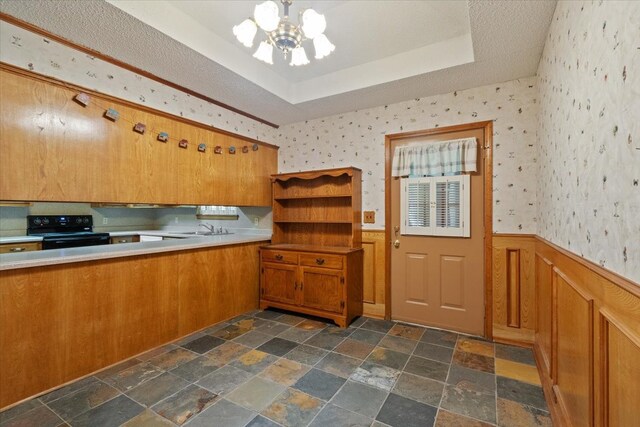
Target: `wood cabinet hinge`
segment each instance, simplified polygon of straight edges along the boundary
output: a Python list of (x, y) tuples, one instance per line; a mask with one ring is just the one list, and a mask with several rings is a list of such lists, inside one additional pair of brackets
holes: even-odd
[(344, 309), (345, 305), (345, 302), (343, 301), (341, 301), (340, 304), (341, 309)]
[(262, 273), (264, 273), (264, 267), (262, 267), (261, 270)]
[(340, 283), (344, 284), (345, 280), (344, 276), (341, 276), (340, 279)]

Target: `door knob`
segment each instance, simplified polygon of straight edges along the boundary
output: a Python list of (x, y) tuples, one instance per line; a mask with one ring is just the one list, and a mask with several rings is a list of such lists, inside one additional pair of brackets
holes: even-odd
[(395, 248), (399, 248), (400, 244), (400, 241), (399, 240), (395, 240), (393, 244)]

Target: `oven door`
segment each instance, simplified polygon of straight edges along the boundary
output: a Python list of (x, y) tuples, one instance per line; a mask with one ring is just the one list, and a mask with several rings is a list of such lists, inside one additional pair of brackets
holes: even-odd
[(49, 249), (56, 249), (78, 247), (86, 246), (103, 245), (110, 243), (110, 238), (107, 234), (106, 236), (70, 236), (66, 237), (44, 238), (42, 242), (42, 247), (44, 250)]

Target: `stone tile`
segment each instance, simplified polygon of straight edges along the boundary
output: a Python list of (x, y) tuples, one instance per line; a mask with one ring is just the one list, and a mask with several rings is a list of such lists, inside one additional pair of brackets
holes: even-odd
[[(42, 396), (39, 399), (41, 402), (46, 403), (60, 398), (66, 395), (76, 392), (90, 384), (98, 382), (97, 378), (92, 376), (80, 380), (67, 385)], [(119, 371), (116, 371), (111, 374), (117, 373)], [(133, 365), (136, 365), (141, 362), (138, 362)]]
[(337, 427), (369, 427), (373, 420), (360, 414), (348, 411), (332, 404), (328, 404), (323, 408), (310, 425), (312, 427), (324, 427), (328, 426)]
[(202, 331), (201, 331), (186, 336), (175, 342), (173, 343), (177, 346), (181, 346), (180, 347), (187, 343), (197, 339), (206, 335), (208, 335)]
[(152, 358), (165, 353), (174, 349), (178, 347), (177, 346), (172, 344), (167, 344), (169, 345), (162, 346), (149, 351), (144, 353), (141, 355), (137, 356), (137, 360), (138, 359), (142, 361), (147, 361)]
[(215, 394), (224, 395), (235, 389), (235, 388), (249, 380), (253, 375), (246, 371), (227, 365), (208, 375), (200, 380), (196, 384), (207, 389)]
[(317, 369), (312, 369), (297, 381), (293, 386), (295, 388), (315, 397), (325, 400), (330, 400), (333, 396), (340, 388), (344, 384), (345, 379)]
[(261, 412), (262, 415), (273, 420), (286, 427), (307, 426), (322, 408), (324, 404), (321, 400), (300, 391), (290, 388), (285, 391), (269, 406)]
[(516, 362), (535, 366), (535, 360), (534, 355), (532, 349), (500, 344), (495, 344), (495, 357)]
[(410, 354), (414, 351), (418, 343), (415, 341), (399, 337), (386, 335), (378, 344), (378, 346), (396, 351), (403, 353)]
[(281, 338), (298, 343), (302, 343), (317, 334), (320, 331), (314, 330), (309, 330), (299, 329), (294, 327), (290, 328), (278, 335), (279, 338)]
[(214, 364), (224, 365), (227, 364), (251, 350), (251, 348), (234, 342), (227, 342), (220, 346), (215, 348), (208, 353), (204, 356), (210, 358)]
[(139, 358), (133, 358), (135, 359), (130, 359), (110, 367), (95, 374), (94, 377), (99, 379), (103, 379), (114, 375), (120, 372), (136, 365), (140, 363), (143, 360)]
[(378, 388), (372, 387), (356, 382), (349, 380), (344, 385), (330, 402), (334, 404), (350, 411), (356, 412), (370, 418), (375, 417), (389, 393)]
[(419, 342), (414, 352), (414, 356), (415, 355), (429, 359), (439, 361), (445, 363), (450, 363), (452, 359), (453, 353), (453, 349), (445, 347), (424, 342)]
[(42, 427), (56, 427), (66, 425), (61, 418), (60, 418), (52, 411), (44, 405), (40, 405), (26, 412), (14, 413), (14, 416), (2, 423), (2, 427), (29, 427), (33, 426)]
[(478, 354), (459, 351), (455, 351), (453, 358), (453, 363), (472, 369), (474, 369), (490, 373), (495, 373), (494, 362), (494, 358)]
[(416, 356), (412, 356), (407, 363), (404, 369), (407, 372), (443, 382), (445, 381), (449, 370), (449, 365), (439, 362)]
[(259, 412), (267, 406), (280, 394), (288, 387), (267, 380), (259, 377), (255, 377), (237, 388), (226, 396), (226, 399), (254, 411)]
[(336, 326), (330, 325), (322, 331), (324, 333), (345, 338), (346, 338), (354, 331), (353, 329), (345, 328), (341, 328)]
[(268, 322), (257, 328), (257, 331), (274, 337), (279, 335), (291, 328), (291, 326), (285, 324), (274, 322)]
[(283, 314), (283, 315), (274, 319), (273, 320), (279, 323), (283, 323), (288, 325), (290, 326), (294, 326), (300, 323), (305, 320), (303, 317), (287, 314)]
[(391, 393), (387, 398), (378, 415), (375, 419), (391, 426), (406, 427), (424, 427), (433, 425), (437, 411), (435, 407), (422, 403)]
[(147, 407), (151, 407), (160, 401), (175, 393), (189, 385), (189, 382), (184, 379), (169, 373), (163, 373), (163, 374), (127, 392), (126, 394), (135, 401)]
[(361, 316), (352, 321), (352, 323), (348, 326), (352, 328), (358, 328), (369, 318)]
[(456, 350), (461, 351), (483, 355), (483, 356), (494, 357), (495, 352), (493, 343), (489, 342), (461, 336), (457, 341)]
[(296, 381), (311, 369), (307, 366), (295, 361), (282, 358), (277, 361), (272, 365), (266, 368), (260, 375), (260, 377), (267, 379), (286, 386), (292, 386)]
[(251, 350), (230, 363), (231, 366), (247, 371), (255, 375), (262, 371), (268, 366), (274, 363), (277, 359), (277, 357), (258, 350)]
[(79, 415), (93, 408), (102, 404), (120, 394), (118, 390), (102, 382), (93, 382), (79, 390), (48, 403), (49, 408), (66, 421), (69, 421)]
[(435, 427), (491, 427), (492, 425), (457, 414), (450, 412), (440, 408), (436, 420)]
[(356, 329), (350, 336), (349, 338), (355, 340), (367, 343), (372, 345), (376, 345), (383, 339), (385, 335), (381, 333), (363, 329)]
[(254, 314), (254, 317), (265, 319), (272, 320), (279, 318), (284, 314), (279, 312), (269, 310), (265, 310), (258, 313)]
[(233, 342), (241, 344), (248, 347), (255, 348), (259, 346), (272, 339), (273, 337), (270, 335), (265, 334), (258, 331), (251, 331), (244, 334), (234, 339)]
[(344, 338), (330, 334), (326, 333), (323, 331), (314, 336), (307, 340), (304, 344), (313, 346), (329, 350), (333, 349), (344, 340)]
[(220, 368), (222, 365), (216, 362), (209, 357), (205, 356), (202, 356), (185, 363), (170, 371), (173, 374), (192, 382), (194, 382)]
[(495, 424), (496, 420), (496, 397), (494, 392), (463, 382), (460, 382), (455, 385), (447, 384), (444, 390), (441, 407), (452, 412), (487, 422)]
[(164, 372), (159, 367), (155, 366), (148, 362), (143, 362), (126, 369), (110, 377), (105, 378), (103, 381), (119, 390), (124, 392), (134, 388), (162, 374)]
[(495, 358), (495, 367), (496, 375), (513, 379), (535, 385), (541, 386), (541, 382), (536, 366), (511, 361), (509, 360)]
[(218, 400), (218, 396), (209, 391), (192, 384), (157, 404), (152, 409), (157, 413), (163, 417), (178, 425), (183, 424), (197, 415), (213, 404)]
[(0, 424), (17, 417), (30, 411), (43, 405), (38, 399), (31, 399), (9, 409), (4, 411), (0, 412)]
[(209, 427), (213, 426), (236, 427), (243, 427), (256, 415), (249, 410), (224, 399), (221, 399), (197, 416), (189, 423), (189, 427)]
[(454, 386), (466, 388), (473, 390), (478, 390), (482, 389), (490, 391), (491, 393), (495, 393), (496, 387), (496, 380), (495, 375), (480, 371), (463, 367), (455, 364), (453, 364), (450, 369), (446, 382)]
[(230, 325), (218, 330), (211, 334), (211, 336), (219, 338), (226, 340), (232, 340), (252, 330), (253, 328), (253, 319), (247, 319), (242, 321), (245, 326), (239, 326), (235, 324)]
[(209, 335), (211, 335), (215, 332), (228, 326), (229, 326), (229, 323), (225, 322), (221, 322), (207, 328), (202, 332)]
[(350, 379), (356, 381), (366, 384), (388, 391), (392, 389), (401, 372), (392, 368), (391, 368), (364, 361), (361, 366), (357, 368), (355, 372), (351, 375)]
[(498, 420), (498, 426), (521, 427), (539, 427), (537, 426), (551, 427), (552, 423), (548, 412), (509, 400), (498, 398), (497, 402)]
[(548, 409), (541, 386), (533, 385), (503, 377), (497, 377), (497, 394), (499, 398), (507, 399), (542, 410), (548, 411)]
[(388, 332), (389, 332), (396, 323), (392, 321), (385, 320), (379, 319), (374, 319), (370, 318), (363, 323), (360, 327), (362, 329), (366, 329), (386, 334)]
[(158, 415), (150, 409), (146, 409), (141, 413), (125, 423), (120, 427), (174, 427), (174, 424)]
[(279, 427), (279, 425), (272, 421), (267, 418), (266, 418), (261, 415), (257, 415), (248, 425), (247, 423), (246, 427)]
[(321, 361), (317, 363), (315, 367), (324, 371), (344, 378), (348, 378), (362, 362), (361, 360), (353, 358), (332, 352), (329, 352)]
[(244, 320), (250, 319), (254, 316), (261, 311), (258, 311), (252, 314), (246, 313), (237, 316), (230, 319), (227, 319), (226, 322), (227, 324), (231, 324)]
[(363, 342), (350, 339), (345, 339), (342, 343), (337, 346), (334, 351), (345, 355), (359, 359), (365, 359), (371, 352), (374, 348), (374, 346)]
[(367, 361), (399, 370), (403, 369), (406, 363), (409, 358), (409, 355), (391, 350), (380, 347), (376, 347), (371, 353), (366, 360)]
[(144, 411), (144, 407), (135, 402), (123, 394), (113, 399), (84, 413), (72, 420), (70, 424), (74, 427), (116, 427), (130, 420)]
[(280, 357), (284, 355), (299, 345), (297, 343), (280, 338), (275, 337), (277, 338), (273, 338), (257, 348), (258, 351), (262, 351)]
[(314, 330), (319, 331), (327, 327), (327, 324), (317, 321), (307, 319), (300, 323), (295, 326), (296, 328), (306, 330)]
[(328, 354), (328, 351), (318, 348), (309, 346), (302, 344), (304, 345), (300, 345), (284, 356), (285, 358), (299, 362), (308, 365), (314, 365), (324, 357)]
[(162, 369), (166, 370), (170, 370), (186, 362), (194, 359), (199, 356), (197, 354), (182, 348), (177, 348), (168, 352), (155, 357), (149, 360), (148, 362)]
[(452, 332), (433, 329), (427, 329), (424, 333), (420, 340), (420, 341), (443, 346), (451, 348), (455, 348), (458, 337), (458, 335)]
[(401, 324), (397, 323), (389, 330), (388, 335), (400, 337), (412, 340), (419, 340), (425, 331), (426, 329), (421, 327), (410, 325)]
[(433, 380), (404, 372), (398, 379), (392, 391), (394, 393), (433, 406), (438, 407), (441, 399), (444, 387), (443, 383)]
[(220, 345), (225, 342), (223, 339), (211, 336), (212, 335), (205, 335), (201, 337), (182, 345), (182, 347), (187, 349), (196, 353), (203, 354)]

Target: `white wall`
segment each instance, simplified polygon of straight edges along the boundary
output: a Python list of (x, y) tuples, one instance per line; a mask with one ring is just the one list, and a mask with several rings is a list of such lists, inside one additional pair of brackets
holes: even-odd
[(583, 2), (558, 2), (539, 68), (540, 111), (538, 129), (538, 234), (548, 240), (630, 279), (640, 283), (640, 2), (625, 1)]
[(536, 153), (537, 81), (535, 77), (508, 82), (414, 100), (283, 126), (275, 139), (280, 146), (279, 170), (283, 172), (349, 166), (355, 166), (363, 169), (363, 210), (376, 210), (376, 224), (365, 224), (365, 228), (376, 229), (384, 228), (384, 137), (390, 134), (494, 119), (494, 233), (535, 233), (536, 229)]

